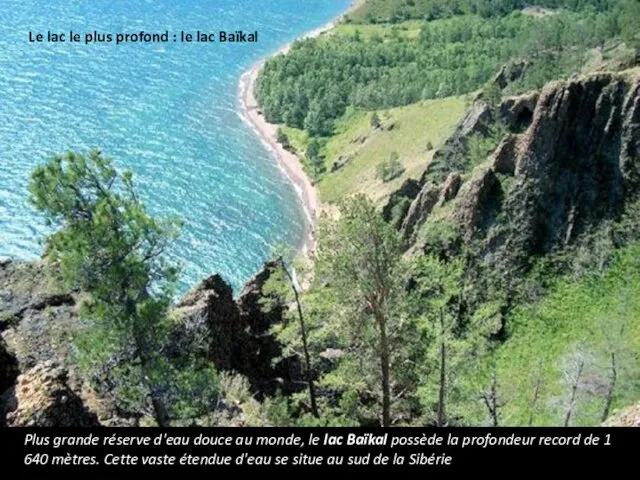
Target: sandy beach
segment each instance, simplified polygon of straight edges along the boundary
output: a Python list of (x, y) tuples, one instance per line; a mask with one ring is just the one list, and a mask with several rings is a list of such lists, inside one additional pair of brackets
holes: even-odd
[[(315, 247), (315, 227), (322, 207), (317, 190), (304, 170), (300, 159), (294, 154), (284, 149), (277, 139), (278, 125), (270, 123), (266, 120), (260, 109), (255, 97), (255, 89), (258, 76), (264, 64), (269, 56), (256, 64), (248, 71), (242, 75), (239, 88), (240, 110), (243, 117), (251, 126), (275, 157), (279, 166), (294, 185), (298, 194), (307, 218), (306, 238), (302, 247), (303, 255), (308, 255)], [(306, 34), (301, 38), (314, 38), (332, 29), (341, 19), (355, 8), (360, 5), (361, 0), (355, 0), (346, 12), (327, 24)], [(291, 48), (291, 44), (287, 44), (273, 55), (285, 53)]]

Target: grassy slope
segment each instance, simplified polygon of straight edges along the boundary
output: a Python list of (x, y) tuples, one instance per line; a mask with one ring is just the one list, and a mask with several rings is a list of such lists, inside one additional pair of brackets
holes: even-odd
[[(318, 188), (323, 202), (334, 203), (354, 193), (366, 193), (375, 201), (380, 204), (408, 178), (419, 179), (435, 151), (450, 134), (464, 113), (465, 107), (465, 97), (450, 97), (443, 99), (425, 101), (404, 107), (378, 111), (383, 126), (378, 130), (371, 127), (372, 112), (358, 111), (350, 111), (337, 123), (336, 134), (329, 138), (322, 152), (327, 170), (318, 183)], [(376, 166), (390, 156), (392, 152), (397, 152), (405, 170), (401, 176), (385, 184), (376, 178)], [(299, 130), (283, 127), (292, 145), (299, 153), (305, 151), (308, 140), (307, 134)], [(346, 165), (332, 173), (332, 165), (341, 158), (348, 158)]]
[[(356, 113), (338, 127), (341, 133), (331, 138), (325, 149), (327, 166), (330, 170), (332, 163), (342, 155), (352, 156), (349, 162), (337, 172), (330, 173), (318, 184), (322, 198), (330, 202), (335, 202), (348, 195), (359, 192), (364, 192), (377, 202), (383, 201), (408, 178), (419, 178), (428, 164), (434, 152), (450, 134), (464, 113), (465, 102), (463, 97), (451, 97), (446, 99), (426, 101), (404, 107), (380, 111), (378, 114), (383, 124), (381, 129), (373, 129), (370, 124), (372, 113)], [(403, 175), (388, 183), (384, 183), (376, 178), (376, 165), (389, 158), (393, 151), (398, 152), (399, 158), (405, 169)]]
[(599, 425), (604, 403), (602, 391), (610, 375), (610, 360), (609, 343), (615, 346), (618, 363), (618, 378), (614, 408), (628, 405), (640, 400), (640, 243), (619, 252), (617, 262), (602, 276), (588, 277), (579, 281), (561, 280), (548, 296), (537, 305), (518, 309), (511, 325), (513, 337), (501, 347), (498, 368), (503, 390), (507, 401), (503, 412), (505, 424), (527, 425), (530, 417), (533, 394), (537, 380), (541, 379), (538, 404), (534, 416), (534, 425), (562, 425), (566, 408), (565, 403), (568, 391), (562, 383), (564, 363), (577, 346), (589, 359), (583, 378), (574, 425)]

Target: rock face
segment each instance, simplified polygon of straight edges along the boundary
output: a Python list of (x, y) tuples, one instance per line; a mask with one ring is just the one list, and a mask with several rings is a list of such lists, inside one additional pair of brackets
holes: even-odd
[(422, 189), (416, 200), (412, 203), (410, 208), (402, 225), (402, 232), (403, 230), (405, 240), (409, 240), (415, 232), (417, 226), (422, 223), (432, 211), (438, 201), (440, 193), (440, 189), (435, 185), (430, 185), (426, 188)]
[(18, 367), (18, 363), (15, 357), (8, 351), (7, 346), (3, 339), (0, 338), (0, 394), (1, 394), (11, 387), (15, 382), (19, 372)]
[(599, 74), (579, 80), (553, 84), (544, 89), (537, 102), (530, 127), (518, 139), (513, 158), (515, 182), (504, 206), (515, 231), (507, 243), (518, 243), (530, 255), (542, 254), (570, 242), (587, 227), (603, 219), (614, 218), (620, 214), (627, 200), (633, 196), (639, 184), (640, 152), (640, 75), (629, 78), (623, 75)]
[(455, 172), (449, 175), (443, 184), (441, 188), (440, 194), (440, 198), (438, 203), (440, 206), (456, 197), (459, 191), (462, 184), (462, 179), (459, 173)]
[(501, 121), (507, 124), (513, 132), (521, 133), (529, 127), (533, 119), (533, 113), (535, 110), (540, 96), (539, 92), (530, 92), (530, 93), (515, 97), (511, 97), (504, 100), (500, 105), (498, 114)]
[(282, 354), (280, 345), (270, 332), (272, 327), (282, 322), (284, 308), (277, 297), (266, 295), (263, 288), (271, 275), (274, 264), (267, 263), (245, 286), (237, 300), (233, 299), (231, 288), (217, 275), (203, 281), (178, 304), (176, 314), (184, 318), (184, 324), (175, 336), (176, 348), (185, 349), (192, 352), (202, 348), (201, 344), (195, 345), (196, 340), (204, 338), (206, 345), (204, 355), (220, 370), (240, 373), (248, 378), (255, 392), (260, 396), (273, 394), (279, 388), (286, 392), (290, 392), (298, 388), (297, 383), (301, 376), (300, 368), (296, 360), (286, 359), (273, 365), (273, 360), (279, 358)]
[(608, 427), (640, 427), (640, 403), (617, 411), (604, 422), (603, 426)]
[(8, 351), (6, 344), (2, 338), (0, 338), (0, 427), (5, 426), (5, 418), (12, 395), (10, 391), (17, 380), (19, 373), (17, 358)]
[(501, 197), (501, 193), (500, 184), (493, 170), (489, 168), (478, 168), (474, 173), (473, 178), (465, 184), (457, 202), (453, 215), (459, 224), (464, 235), (465, 240), (469, 241), (478, 229), (484, 228), (491, 219), (491, 214), (499, 208)]
[(411, 205), (401, 227), (406, 242), (411, 243), (416, 231), (417, 227), (424, 222), (436, 206), (441, 206), (456, 197), (461, 186), (462, 182), (461, 176), (455, 172), (448, 175), (448, 176), (441, 186), (431, 184), (421, 190), (416, 199)]
[(67, 371), (51, 362), (46, 362), (31, 369), (19, 377), (14, 394), (15, 408), (7, 414), (7, 426), (19, 427), (85, 427), (100, 426), (97, 416), (86, 408), (82, 400), (68, 385)]
[(502, 141), (491, 157), (491, 168), (497, 173), (513, 176), (515, 172), (515, 158), (517, 154), (516, 150), (518, 142), (518, 136), (509, 133)]
[[(473, 238), (484, 240), (489, 253), (509, 252), (522, 260), (566, 246), (592, 225), (619, 216), (627, 202), (635, 196), (640, 186), (640, 75), (635, 71), (616, 73), (600, 73), (564, 82), (550, 83), (542, 91), (505, 99), (493, 114), (480, 105), (474, 107), (438, 158), (443, 172), (455, 165), (446, 161), (459, 155), (469, 134), (482, 133), (491, 118), (501, 119), (511, 131), (502, 141), (487, 162), (476, 169), (457, 194), (452, 215), (459, 225), (462, 237), (468, 241)], [(403, 227), (406, 239), (428, 218), (437, 187), (432, 183), (423, 183), (422, 189), (409, 209)], [(431, 178), (428, 171), (423, 179)]]
[[(79, 294), (59, 291), (55, 267), (41, 262), (27, 263), (1, 262), (0, 267), (0, 403), (0, 424), (5, 424), (5, 416), (11, 426), (36, 425), (91, 425), (97, 422), (103, 425), (132, 425), (137, 419), (120, 418), (120, 414), (110, 400), (100, 396), (75, 372), (69, 359), (71, 348), (68, 335), (79, 323), (76, 311), (80, 298)], [(179, 320), (173, 335), (169, 355), (196, 355), (213, 363), (219, 371), (237, 372), (247, 377), (254, 392), (260, 397), (273, 394), (278, 388), (288, 393), (302, 388), (300, 364), (294, 359), (277, 360), (282, 354), (280, 345), (270, 332), (272, 327), (282, 321), (285, 308), (277, 297), (264, 294), (264, 286), (270, 277), (273, 264), (267, 264), (247, 284), (238, 298), (234, 299), (231, 287), (219, 276), (215, 275), (204, 280), (178, 303), (174, 311)]]
[(238, 310), (233, 298), (231, 287), (217, 274), (204, 280), (178, 303), (176, 312), (182, 319), (179, 329), (174, 333), (174, 345), (177, 350), (174, 354), (201, 352), (221, 370), (233, 370), (234, 360), (238, 356), (239, 342), (244, 334), (242, 327), (238, 320)]

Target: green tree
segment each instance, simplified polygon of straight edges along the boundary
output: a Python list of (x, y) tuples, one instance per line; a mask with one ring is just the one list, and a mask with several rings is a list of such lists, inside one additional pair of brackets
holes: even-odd
[[(286, 351), (291, 351), (297, 356), (302, 358), (303, 363), (304, 375), (307, 385), (311, 413), (316, 418), (320, 417), (318, 406), (315, 379), (314, 365), (312, 359), (312, 348), (310, 344), (310, 327), (309, 322), (305, 315), (303, 305), (303, 296), (297, 279), (296, 270), (293, 265), (292, 256), (284, 249), (279, 248), (274, 260), (270, 278), (264, 288), (264, 292), (272, 292), (281, 301), (292, 298), (295, 308), (295, 320), (293, 324), (297, 326), (297, 331), (291, 332), (288, 320), (282, 325), (275, 327), (275, 332), (284, 345)], [(272, 296), (266, 295), (267, 300)], [(270, 299), (265, 302), (271, 303)]]
[(399, 159), (399, 154), (395, 151), (390, 154), (388, 159), (384, 161), (377, 165), (376, 170), (376, 177), (381, 180), (385, 183), (389, 182), (402, 175), (405, 169)]
[[(83, 331), (76, 334), (76, 344), (81, 351), (80, 362), (95, 375), (116, 386), (118, 399), (136, 411), (144, 410), (149, 400), (154, 419), (160, 427), (168, 425), (174, 413), (171, 409), (174, 405), (193, 415), (184, 387), (199, 395), (215, 393), (215, 372), (186, 358), (179, 364), (169, 362), (165, 353), (172, 320), (168, 315), (178, 271), (176, 267), (165, 260), (164, 254), (171, 241), (178, 235), (180, 224), (176, 219), (157, 220), (149, 216), (134, 190), (131, 172), (118, 173), (109, 158), (94, 150), (87, 157), (71, 152), (63, 156), (58, 155), (33, 171), (29, 186), (31, 203), (44, 214), (49, 224), (59, 227), (46, 241), (46, 259), (59, 264), (67, 287), (90, 294), (80, 310), (85, 326)], [(199, 397), (198, 402), (211, 402), (213, 398)]]
[[(415, 313), (425, 340), (426, 354), (421, 373), (421, 396), (427, 412), (433, 412), (433, 422), (440, 427), (462, 421), (479, 399), (489, 410), (492, 422), (496, 422), (502, 402), (498, 389), (497, 372), (488, 364), (489, 369), (484, 366), (491, 352), (489, 338), (498, 328), (495, 308), (480, 308), (470, 316), (467, 311), (469, 306), (467, 300), (471, 293), (467, 269), (463, 258), (459, 257), (446, 261), (430, 255), (423, 255), (415, 260), (414, 271), (416, 286), (412, 294)], [(481, 374), (489, 380), (488, 392), (483, 382), (464, 382), (467, 377), (479, 377)]]
[(374, 112), (371, 117), (370, 124), (373, 129), (379, 129), (381, 125), (381, 121), (379, 116), (377, 112)]
[(364, 195), (358, 195), (346, 201), (341, 207), (339, 220), (323, 218), (319, 237), (318, 270), (320, 275), (330, 286), (335, 296), (335, 317), (340, 319), (339, 328), (346, 330), (349, 347), (349, 355), (366, 362), (366, 358), (377, 359), (378, 373), (377, 377), (382, 399), (381, 424), (389, 427), (392, 422), (392, 388), (394, 357), (402, 343), (403, 321), (399, 312), (403, 296), (401, 242), (397, 232), (384, 221), (371, 202)]
[(623, 39), (630, 47), (635, 48), (637, 52), (640, 48), (640, 3), (636, 0), (625, 0), (621, 2), (622, 10), (620, 17), (620, 23), (621, 35)]
[(309, 142), (306, 153), (306, 157), (312, 168), (313, 172), (316, 176), (320, 174), (324, 169), (324, 160), (320, 153), (322, 147), (320, 142), (316, 139), (312, 138)]
[(277, 139), (278, 143), (280, 143), (285, 150), (290, 150), (291, 147), (289, 139), (287, 135), (283, 130), (282, 128), (278, 128), (277, 133)]

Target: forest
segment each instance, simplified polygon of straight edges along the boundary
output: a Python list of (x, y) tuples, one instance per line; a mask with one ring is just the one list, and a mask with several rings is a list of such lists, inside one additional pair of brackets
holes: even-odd
[[(587, 1), (583, 2), (541, 2), (571, 4), (572, 9), (541, 16), (526, 15), (512, 8), (504, 15), (496, 13), (488, 18), (475, 14), (461, 15), (424, 23), (416, 40), (406, 39), (400, 34), (402, 26), (385, 36), (374, 35), (364, 40), (356, 28), (354, 35), (333, 34), (319, 40), (314, 39), (298, 41), (287, 55), (279, 55), (268, 61), (258, 80), (257, 97), (269, 122), (305, 130), (311, 136), (326, 137), (333, 133), (335, 121), (343, 115), (348, 107), (369, 110), (405, 105), (424, 100), (468, 93), (483, 87), (506, 61), (519, 58), (527, 59), (527, 74), (513, 81), (508, 91), (512, 93), (540, 87), (549, 80), (562, 78), (579, 70), (584, 63), (586, 53), (593, 48), (604, 48), (611, 38), (633, 38), (638, 12), (637, 3)], [(472, 4), (495, 5), (514, 2), (468, 2)]]
[(460, 15), (476, 14), (486, 18), (505, 15), (517, 9), (537, 7), (551, 9), (561, 8), (575, 11), (590, 8), (601, 11), (606, 10), (616, 3), (615, 0), (533, 0), (529, 2), (518, 0), (494, 0), (490, 1), (480, 0), (369, 0), (364, 5), (349, 16), (349, 21), (357, 23), (396, 23), (412, 19), (427, 20), (433, 20)]

